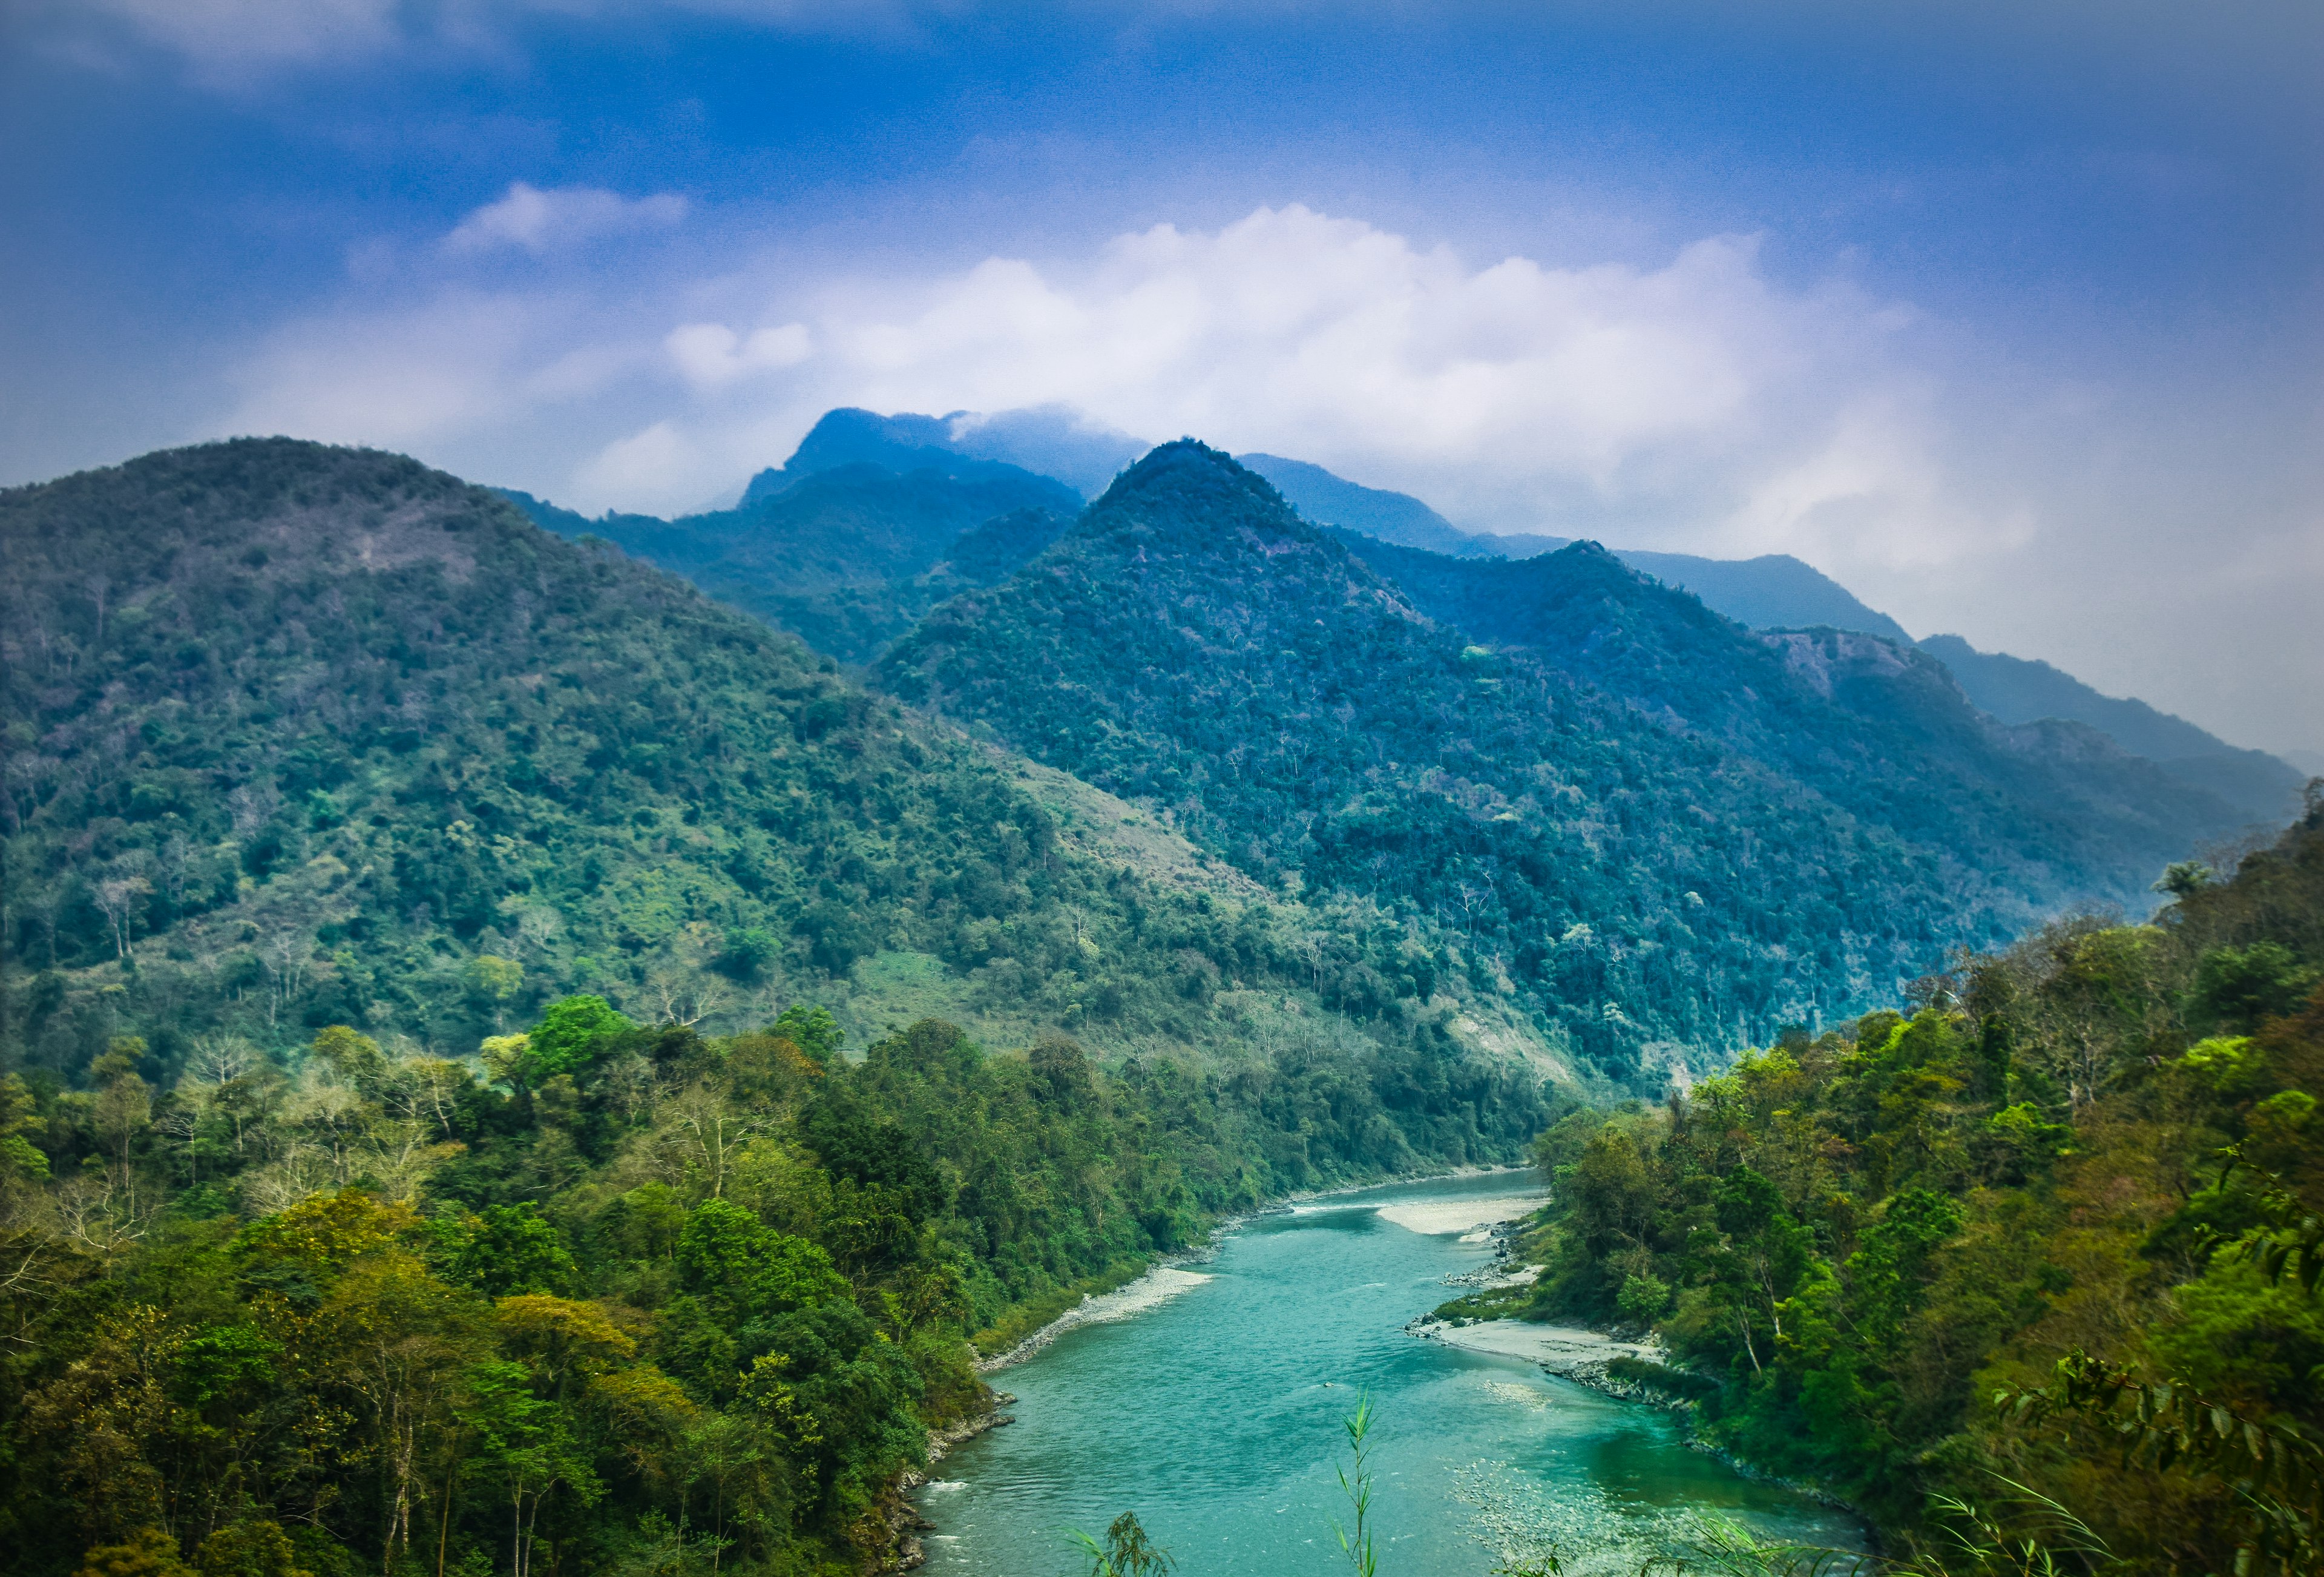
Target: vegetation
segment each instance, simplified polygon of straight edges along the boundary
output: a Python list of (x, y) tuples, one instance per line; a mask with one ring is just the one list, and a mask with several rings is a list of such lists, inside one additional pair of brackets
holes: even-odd
[(1537, 1314), (1656, 1330), (1686, 1377), (1664, 1393), (1696, 1396), (1705, 1433), (1757, 1464), (1837, 1489), (1895, 1533), (1923, 1536), (1946, 1569), (1972, 1506), (1992, 1550), (2050, 1549), (2065, 1567), (2089, 1565), (2041, 1530), (2069, 1515), (2109, 1571), (2315, 1571), (2324, 1443), (2323, 1157), (2312, 1093), (2324, 1072), (2324, 800), (2312, 792), (2305, 819), (2223, 881), (2196, 865), (2173, 868), (2174, 903), (2150, 927), (2063, 923), (1924, 984), (1911, 1013), (1879, 1012), (1818, 1038), (1797, 1032), (1664, 1106), (1570, 1114), (1539, 1142), (1557, 1197), (1531, 1246), (1547, 1268), (1528, 1297)]
[[(605, 545), (544, 532), (505, 500), (397, 457), (273, 440), (186, 449), (0, 496), (0, 1528), (14, 1570), (110, 1577), (648, 1577), (863, 1571), (893, 1555), (928, 1432), (988, 1408), (974, 1358), (1270, 1195), (1433, 1165), (1536, 1157), (1556, 1180), (1537, 1283), (1462, 1304), (1659, 1331), (1672, 1358), (1621, 1378), (1692, 1406), (1728, 1450), (1846, 1494), (1949, 1572), (2315, 1570), (2324, 1454), (2324, 1186), (2311, 1096), (2324, 1065), (2324, 804), (2227, 877), (2181, 863), (2154, 923), (2061, 922), (1914, 984), (1906, 1011), (1834, 1019), (2168, 842), (2150, 784), (2062, 771), (2039, 739), (2002, 764), (1908, 672), (1885, 690), (1836, 648), (1751, 642), (1582, 550), (1545, 567), (1505, 650), (1475, 645), (1442, 588), (1399, 591), (1225, 458), (1188, 442), (1157, 451), (1074, 524), (1000, 503), (1022, 473), (810, 469), (724, 524), (636, 525), (762, 589), (787, 575), (833, 645), (863, 656), (944, 596), (877, 671), (973, 737), (854, 684), (834, 661)], [(1369, 1406), (1358, 1406), (1342, 1553), (1370, 1571)], [(1545, 1071), (1593, 1066), (1669, 1100), (1582, 1107), (1547, 1093)], [(1098, 1570), (1160, 1572), (1168, 1559), (1127, 1516), (1085, 1550)], [(1765, 1571), (1777, 1557), (1713, 1530), (1705, 1563)], [(1690, 1086), (1686, 1067), (1748, 1038), (1775, 1043)], [(955, 999), (997, 1035), (881, 1004)]]
[(1919, 851), (1939, 851), (1939, 863), (1920, 868), (1948, 881), (1962, 904), (1992, 904), (2008, 891), (2044, 908), (2138, 899), (2153, 873), (2203, 840), (2239, 831), (2252, 814), (2177, 779), (2166, 767), (2113, 749), (2092, 730), (2055, 723), (2056, 714), (2005, 730), (1973, 706), (1941, 662), (1907, 643), (1835, 631), (1750, 632), (1689, 595), (1650, 581), (1592, 542), (1521, 561), (1459, 559), (1346, 536), (1349, 547), (1434, 618), (1575, 676), (1692, 735), (1716, 741), (1774, 769), (1867, 824), (1891, 830)]
[[(1781, 1025), (1859, 1011), (1937, 964), (1949, 945), (2006, 941), (2076, 883), (2110, 892), (2120, 880), (2107, 820), (2087, 837), (2000, 779), (1955, 792), (1911, 792), (1911, 765), (1873, 778), (1873, 791), (1837, 801), (1818, 787), (1849, 776), (1848, 761), (1896, 743), (1858, 724), (1859, 746), (1809, 731), (1797, 751), (1841, 758), (1819, 776), (1754, 742), (1794, 724), (1776, 702), (1738, 704), (1761, 733), (1678, 726), (1658, 697), (1609, 696), (1523, 653), (1498, 650), (1425, 615), (1341, 543), (1298, 520), (1262, 480), (1191, 440), (1158, 448), (1121, 477), (1057, 545), (1010, 582), (940, 606), (881, 661), (884, 686), (1132, 800), (1162, 807), (1193, 837), (1263, 882), (1370, 903), (1482, 993), (1505, 997), (1552, 1052), (1656, 1089), (1671, 1060), (1771, 1038)], [(1675, 600), (1782, 668), (1743, 632), (1596, 555), (1651, 613)], [(1701, 694), (1732, 685), (1733, 673), (1699, 651), (1680, 651), (1674, 672)], [(1429, 982), (1401, 970), (1381, 972), (1389, 991), (1428, 992)], [(2163, 857), (2132, 838), (2139, 869), (2151, 873)]]
[[(148, 1077), (166, 1086), (220, 1035), (284, 1056), (331, 1023), (455, 1059), (567, 993), (598, 994), (638, 1020), (745, 1029), (890, 957), (926, 960), (962, 1005), (1024, 1043), (1056, 1028), (1106, 1050), (1342, 1064), (1389, 1045), (1414, 1082), (1406, 1104), (1471, 1111), (1500, 1147), (1526, 1135), (1491, 1110), (1505, 1077), (1452, 1057), (1443, 1032), (1451, 1006), (1378, 989), (1353, 972), (1370, 961), (1431, 979), (1442, 965), (1381, 922), (1323, 956), (1314, 937), (1341, 919), (1216, 883), (1157, 881), (1086, 855), (1006, 763), (843, 680), (830, 661), (641, 565), (546, 535), (494, 496), (392, 456), (253, 440), (153, 456), (123, 467), (1, 494), (0, 717), (11, 739), (0, 811), (8, 884), (0, 928), (0, 1054), (56, 1080), (77, 1076), (117, 1036), (144, 1038)], [(1360, 1008), (1360, 1019), (1314, 1009), (1318, 988)], [(1455, 1152), (1451, 1129), (1423, 1148)]]
[[(3, 495), (8, 889), (0, 994), (0, 1526), (17, 1571), (102, 1575), (861, 1571), (895, 1544), (897, 1478), (923, 1460), (927, 1430), (984, 1407), (967, 1334), (1001, 1333), (1275, 1194), (1413, 1167), (1512, 1158), (1554, 1111), (1536, 1071), (1463, 1050), (1450, 1000), (1332, 1013), (1305, 908), (1163, 860), (1167, 880), (1084, 853), (1023, 772), (855, 687), (794, 642), (640, 565), (542, 533), (499, 498), (394, 457), (277, 441), (214, 445)], [(1001, 1056), (933, 1019), (847, 1049), (838, 1019), (799, 1000), (890, 957), (925, 957), (974, 1001), (1031, 1028)]]
[(644, 1028), (586, 995), (554, 1002), (528, 1031), (486, 1040), (482, 1063), (392, 1053), (351, 1028), (327, 1026), (295, 1067), (217, 1040), (166, 1091), (140, 1076), (149, 1048), (124, 1038), (94, 1062), (86, 1091), (0, 1077), (1, 1452), (9, 1467), (0, 1520), (19, 1572), (60, 1573), (122, 1549), (226, 1572), (260, 1546), (283, 1552), (272, 1572), (854, 1570), (886, 1553), (903, 1522), (890, 1486), (924, 1458), (927, 1430), (988, 1407), (963, 1336), (1111, 1265), (1188, 1244), (1218, 1218), (1300, 1181), (1327, 1181), (1419, 1158), (1438, 1114), (1394, 1107), (1398, 1081), (1326, 1065), (1226, 1078), (1165, 1062), (1102, 1074), (1070, 1040), (989, 1057), (952, 1026), (924, 1021), (847, 1060), (829, 1014), (794, 1008), (761, 1032), (708, 1039), (678, 1024)]

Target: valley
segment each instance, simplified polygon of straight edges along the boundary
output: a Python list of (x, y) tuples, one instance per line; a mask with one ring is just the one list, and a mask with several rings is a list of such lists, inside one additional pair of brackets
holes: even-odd
[[(1710, 1557), (1778, 1571), (1785, 1542), (1920, 1552), (1927, 1577), (1986, 1573), (1995, 1554), (1939, 1555), (1943, 1496), (1981, 1507), (2006, 1470), (2144, 1571), (2302, 1545), (2315, 1256), (2310, 1176), (2324, 811), (2185, 724), (2034, 679), (2107, 724), (1979, 706), (2024, 675), (1875, 630), (1742, 622), (1713, 597), (1827, 595), (1784, 572), (1641, 567), (1589, 542), (1479, 552), (1400, 505), (1253, 456), (1430, 547), (1310, 519), (1259, 471), (1190, 438), (1067, 481), (955, 443), (934, 420), (837, 411), (729, 512), (590, 519), (380, 453), (275, 439), (198, 446), (0, 494), (7, 742), (0, 1141), (7, 1530), (31, 1571), (272, 1577), (348, 1572), (835, 1572), (893, 1568), (919, 1515), (930, 1564), (977, 1572), (1072, 1570), (1056, 1519), (1098, 1533), (1132, 1511), (1193, 1570), (1328, 1570), (1342, 1389), (1379, 1406), (1385, 1570), (1603, 1569)], [(2071, 1420), (2147, 1375), (2256, 1432), (2258, 1489), (2181, 1440), (2166, 1502), (2141, 1502)], [(979, 1367), (1157, 1261), (1216, 1250), (1167, 1304), (1072, 1329), (1009, 1377), (1020, 1422), (962, 1446), (912, 1502), (932, 1430), (961, 1432), (993, 1406)], [(1619, 1400), (1405, 1332), (1440, 1304), (1443, 1319), (1527, 1319), (1617, 1333)], [(1443, 1284), (1485, 1252), (1429, 1223), (1496, 1182), (1406, 1179), (1515, 1166), (1543, 1188), (1509, 1242), (1529, 1275), (1476, 1291)], [(1286, 1199), (1368, 1185), (1403, 1191), (1259, 1215)], [(1731, 1474), (1689, 1441), (1803, 1492)], [(2015, 1388), (2023, 1428), (1979, 1399)]]

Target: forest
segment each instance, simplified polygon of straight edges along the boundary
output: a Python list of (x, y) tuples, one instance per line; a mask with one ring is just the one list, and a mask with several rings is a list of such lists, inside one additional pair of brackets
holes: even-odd
[[(973, 1427), (993, 1403), (978, 1367), (1074, 1303), (1290, 1192), (1530, 1156), (1554, 1192), (1524, 1244), (1539, 1280), (1447, 1306), (1654, 1333), (1668, 1358), (1615, 1374), (1738, 1460), (1841, 1497), (1929, 1577), (2315, 1570), (2324, 1345), (2312, 1091), (2324, 1029), (2324, 800), (2273, 845), (2171, 865), (2155, 919), (2041, 918), (2113, 883), (2181, 826), (2101, 752), (2087, 804), (2051, 795), (2049, 743), (1963, 724), (1921, 667), (1867, 678), (1814, 641), (1766, 643), (1583, 548), (1526, 566), (1391, 563), (1301, 521), (1262, 481), (1196, 443), (1165, 446), (1071, 524), (1020, 475), (810, 471), (719, 520), (579, 523), (385, 454), (244, 439), (0, 493), (0, 1537), (39, 1577), (622, 1577), (864, 1572), (897, 1559), (935, 1432)], [(677, 557), (749, 612), (624, 553), (585, 524)], [(1822, 1557), (1729, 1549), (1756, 1571)], [(831, 631), (820, 652), (761, 620)]]
[[(1800, 682), (1748, 632), (1585, 548), (1513, 565), (1373, 548), (1456, 576), (1518, 576), (1541, 618), (1515, 631), (1457, 600), (1410, 593), (1289, 509), (1263, 479), (1191, 439), (1159, 447), (1122, 475), (1060, 541), (1013, 578), (941, 604), (880, 660), (881, 687), (1125, 797), (1169, 809), (1194, 839), (1269, 886), (1360, 898), (1458, 937), (1475, 984), (1520, 1004), (1544, 1044), (1615, 1079), (1655, 1084), (1674, 1047), (1733, 1049), (1876, 1006), (1958, 945), (1997, 945), (2060, 906), (2107, 900), (2134, 870), (2140, 887), (2193, 835), (2122, 784), (2107, 786), (2105, 748), (2072, 770), (2043, 761), (2043, 742), (1978, 739), (1964, 760), (1942, 761), (1952, 717), (1868, 718)], [(1563, 597), (1585, 604), (1572, 641), (1591, 661), (1536, 649)], [(2144, 763), (2120, 760), (2168, 800), (2185, 794)], [(1975, 731), (1978, 715), (1948, 688), (1960, 730)], [(1665, 675), (1659, 690), (1635, 682), (1649, 668)]]
[[(1525, 1242), (1538, 1282), (1447, 1305), (1447, 1318), (1515, 1312), (1657, 1336), (1668, 1361), (1617, 1360), (1614, 1379), (1683, 1409), (1706, 1438), (1753, 1465), (1836, 1493), (1870, 1516), (1894, 1557), (1932, 1572), (2301, 1572), (2318, 1569), (2324, 1494), (2324, 1153), (2312, 1096), (2324, 1065), (2324, 788), (2312, 784), (2305, 818), (2225, 877), (2190, 861), (2171, 868), (2170, 901), (2152, 925), (2065, 920), (1923, 981), (1909, 1001), (1814, 1037), (1799, 1030), (1664, 1102), (1571, 1111), (1537, 1141), (1554, 1199)], [(1764, 1551), (1757, 1565), (1803, 1559)]]
[[(1006, 762), (852, 683), (826, 659), (648, 566), (541, 532), (504, 500), (393, 456), (272, 440), (208, 447), (4, 494), (7, 880), (0, 1019), (0, 1518), (17, 1571), (109, 1576), (861, 1571), (891, 1555), (930, 1428), (977, 1416), (988, 1397), (972, 1366), (1073, 1302), (1285, 1192), (1421, 1169), (1514, 1159), (1561, 1105), (1536, 1067), (1482, 1056), (1456, 1036), (1458, 957), (1378, 911), (1321, 911), (1212, 875), (1161, 827), (1138, 827), (1160, 864), (1101, 861)], [(991, 1042), (857, 988), (880, 959), (938, 972), (986, 1023), (1027, 1028)], [(851, 1042), (818, 986), (874, 1027)]]
[(991, 1056), (951, 1025), (924, 1020), (848, 1058), (829, 1013), (795, 1006), (759, 1031), (722, 1038), (632, 1022), (595, 996), (555, 1001), (530, 1028), (484, 1039), (480, 1062), (391, 1052), (352, 1027), (327, 1026), (288, 1064), (229, 1034), (201, 1038), (168, 1088), (149, 1084), (150, 1047), (134, 1036), (114, 1040), (76, 1089), (13, 1073), (1, 1079), (0, 1458), (7, 1467), (0, 1521), (15, 1571), (120, 1577), (353, 1577), (358, 1573), (858, 1572), (890, 1557), (910, 1518), (897, 1489), (927, 1458), (930, 1430), (986, 1413), (991, 1395), (973, 1368), (1071, 1303), (1197, 1240), (1222, 1218), (1299, 1186), (1514, 1155), (1554, 1112), (1537, 1090), (1445, 1052), (1219, 1074), (1162, 1059), (1102, 1072), (1067, 1038)]

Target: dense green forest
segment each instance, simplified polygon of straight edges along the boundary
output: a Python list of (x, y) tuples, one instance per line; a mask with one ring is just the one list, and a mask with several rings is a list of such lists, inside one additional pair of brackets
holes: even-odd
[(1461, 559), (1341, 534), (1349, 548), (1436, 620), (1575, 676), (1686, 733), (1710, 738), (1781, 772), (1854, 816), (2056, 900), (2068, 893), (2059, 872), (2083, 872), (2083, 901), (2134, 899), (2161, 867), (2200, 840), (2239, 831), (2251, 813), (2176, 779), (2154, 762), (2116, 748), (2097, 730), (2049, 718), (2006, 729), (1974, 707), (1941, 662), (1910, 645), (1832, 629), (1755, 632), (1712, 611), (1694, 596), (1646, 578), (1591, 542), (1522, 561)]
[(881, 997), (866, 976), (937, 979), (948, 1006), (1025, 1043), (1048, 1027), (1113, 1052), (1202, 1047), (1231, 1059), (1296, 1044), (1326, 1056), (1408, 1044), (1455, 1006), (1452, 963), (1384, 916), (1319, 911), (1221, 881), (1176, 882), (1084, 852), (1072, 825), (1002, 760), (845, 681), (831, 662), (650, 567), (543, 533), (493, 495), (390, 456), (254, 440), (175, 452), (0, 496), (8, 771), (0, 804), (7, 875), (0, 1053), (73, 1077), (117, 1035), (142, 1036), (158, 1073), (174, 1075), (204, 1037), (233, 1033), (279, 1054), (334, 1022), (454, 1057), (568, 991), (602, 994), (639, 1019), (749, 1028), (802, 994), (852, 1001), (867, 1033), (911, 1001)]
[[(1660, 1068), (1676, 1047), (1732, 1047), (1770, 1038), (1782, 1024), (1840, 1019), (1893, 993), (1958, 945), (1998, 944), (2052, 906), (2119, 887), (2126, 850), (2144, 880), (2183, 844), (2107, 840), (2122, 816), (2087, 798), (2068, 816), (2001, 781), (1958, 788), (1972, 819), (1935, 784), (1917, 798), (1904, 770), (1840, 804), (1820, 790), (1895, 731), (1861, 746), (1813, 735), (1800, 750), (1834, 758), (1816, 775), (1746, 752), (1723, 729), (1683, 727), (1659, 702), (1598, 688), (1558, 667), (1434, 620), (1331, 536), (1299, 520), (1261, 479), (1191, 440), (1160, 448), (1130, 469), (1050, 551), (1005, 584), (941, 605), (881, 660), (882, 686), (1129, 798), (1166, 807), (1189, 835), (1266, 883), (1357, 896), (1455, 938), (1472, 981), (1521, 1004), (1546, 1045), (1625, 1078)], [(1750, 635), (1590, 550), (1649, 620), (1681, 605), (1729, 642)], [(1679, 679), (1707, 694), (1730, 675), (1682, 650)], [(1763, 734), (1787, 724), (1747, 696), (1740, 706)], [(1816, 716), (1868, 733), (1846, 709), (1824, 706)]]
[[(277, 440), (186, 449), (4, 495), (7, 908), (0, 983), (0, 1461), (14, 1570), (145, 1577), (480, 1572), (860, 1571), (893, 1549), (899, 1477), (924, 1459), (928, 1430), (984, 1407), (967, 1337), (990, 1349), (1234, 1212), (1291, 1189), (1517, 1156), (1554, 1111), (1538, 1068), (1465, 1047), (1451, 963), (1379, 916), (1268, 897), (1121, 807), (1100, 840), (1071, 819), (1103, 798), (906, 715), (787, 638), (652, 568), (542, 532), (503, 499), (398, 457)], [(865, 1010), (864, 980), (897, 961), (1024, 1035), (988, 1049), (930, 1019), (851, 1047), (818, 994)]]
[[(2324, 1354), (2312, 1090), (2324, 1029), (2324, 806), (2224, 877), (2182, 862), (2154, 922), (2031, 921), (2144, 863), (2206, 811), (2075, 738), (2003, 739), (1914, 662), (1752, 636), (1584, 547), (1529, 565), (1368, 564), (1226, 458), (1191, 442), (1157, 450), (1069, 527), (1012, 475), (834, 466), (767, 485), (708, 558), (825, 600), (747, 616), (603, 540), (609, 521), (539, 527), (507, 499), (394, 456), (272, 439), (203, 447), (0, 494), (0, 1528), (16, 1569), (59, 1577), (464, 1577), (863, 1572), (894, 1557), (930, 1434), (990, 1408), (973, 1362), (1227, 1217), (1293, 1190), (1533, 1153), (1554, 1182), (1533, 1286), (1460, 1305), (1659, 1332), (1672, 1361), (1624, 1370), (1742, 1459), (1826, 1486), (1930, 1551), (1956, 1495), (2091, 1572), (2314, 1569)], [(1996, 1491), (1997, 1473), (2070, 1508), (2114, 1555), (2077, 1555)], [(853, 655), (890, 643), (872, 689), (766, 622), (811, 622)], [(632, 522), (640, 553), (704, 552), (701, 522)], [(847, 541), (871, 536), (879, 572), (846, 581)], [(1956, 1549), (1946, 1571), (2022, 1569)], [(1854, 1016), (1914, 980), (1905, 1011)]]
[(530, 1029), (485, 1040), (481, 1061), (391, 1053), (351, 1028), (328, 1025), (288, 1065), (235, 1039), (207, 1039), (169, 1088), (149, 1083), (150, 1047), (117, 1038), (78, 1087), (1, 1076), (0, 1522), (15, 1572), (152, 1577), (309, 1573), (856, 1572), (888, 1556), (908, 1522), (894, 1485), (927, 1458), (927, 1431), (988, 1408), (964, 1334), (996, 1349), (1073, 1298), (1288, 1187), (1449, 1158), (1514, 1154), (1547, 1114), (1536, 1090), (1450, 1056), (1388, 1056), (1368, 1066), (1318, 1061), (1225, 1075), (1157, 1058), (1101, 1074), (1075, 1042), (1051, 1037), (1020, 1055), (989, 1056), (952, 1026), (925, 1020), (846, 1059), (829, 1014), (795, 1007), (761, 1032), (709, 1040), (681, 1026), (639, 1027), (592, 995), (554, 1002)]
[(1574, 1111), (1539, 1141), (1555, 1198), (1525, 1248), (1545, 1268), (1535, 1286), (1464, 1299), (1449, 1314), (1511, 1312), (1658, 1333), (1672, 1365), (1618, 1361), (1619, 1377), (1692, 1406), (1705, 1434), (1754, 1464), (1831, 1489), (1873, 1515), (1901, 1554), (1917, 1539), (1936, 1570), (2047, 1570), (1945, 1512), (1945, 1497), (1981, 1508), (1994, 1530), (2048, 1549), (2063, 1570), (2148, 1573), (2316, 1571), (2324, 1489), (2324, 1145), (2313, 1093), (2324, 1074), (2324, 794), (2312, 785), (2306, 818), (2224, 880), (2192, 863), (2172, 870), (2173, 901), (2151, 926), (2061, 922), (1926, 983), (1915, 1001), (1814, 1037), (1797, 1032), (1663, 1104)]

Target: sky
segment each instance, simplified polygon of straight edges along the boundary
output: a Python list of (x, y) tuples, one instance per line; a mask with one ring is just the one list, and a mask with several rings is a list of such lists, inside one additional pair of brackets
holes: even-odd
[(1058, 406), (1093, 429), (1290, 456), (1420, 495), (1462, 526), (1726, 557), (1795, 553), (1922, 635), (1949, 631), (2181, 714), (2242, 746), (2324, 752), (2324, 10), (2305, 0), (2212, 5), (1527, 4), (918, 4), (904, 0), (5, 0), (0, 12), (0, 484), (31, 482), (180, 442), (273, 431), (388, 448), (581, 509), (678, 512), (727, 502), (832, 405), (944, 413)]

